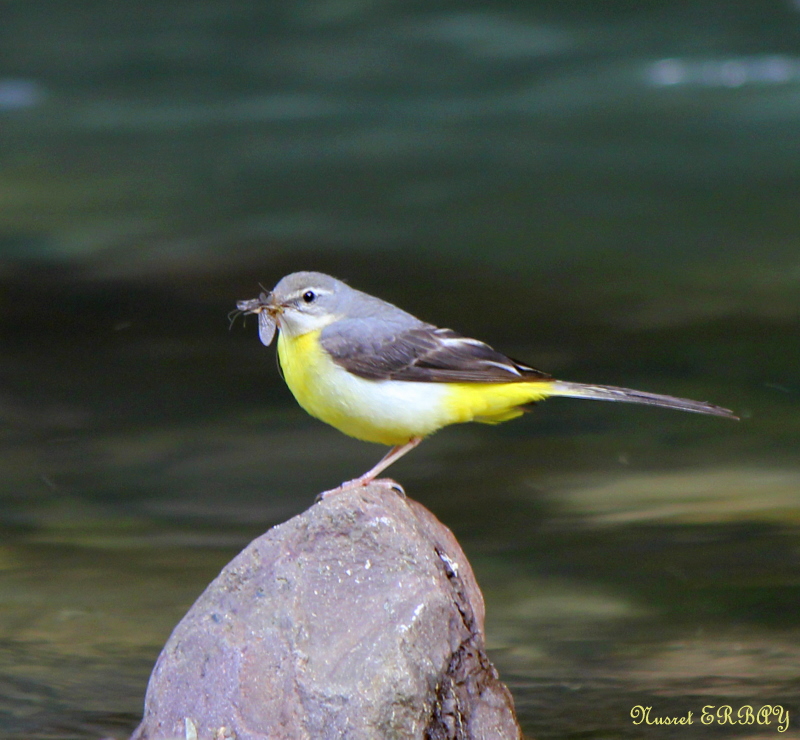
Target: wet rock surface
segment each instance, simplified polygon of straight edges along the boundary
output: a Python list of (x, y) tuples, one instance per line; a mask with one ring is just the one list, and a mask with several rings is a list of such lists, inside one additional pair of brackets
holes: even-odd
[(380, 484), (368, 487), (331, 496), (256, 539), (219, 574), (174, 630), (156, 664), (148, 686), (143, 720), (131, 740), (178, 738), (300, 739), (347, 738), (520, 738), (511, 697), (484, 652), (484, 603), (468, 561), (451, 532), (421, 505)]

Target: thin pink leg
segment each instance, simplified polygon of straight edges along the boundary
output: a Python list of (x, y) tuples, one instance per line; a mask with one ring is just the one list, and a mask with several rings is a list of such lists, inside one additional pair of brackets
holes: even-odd
[(374, 467), (358, 478), (345, 482), (336, 488), (324, 492), (320, 494), (319, 498), (324, 498), (332, 494), (339, 493), (345, 490), (357, 487), (364, 487), (371, 483), (378, 475), (401, 457), (409, 452), (413, 449), (422, 441), (423, 437), (413, 437), (407, 443), (393, 447)]

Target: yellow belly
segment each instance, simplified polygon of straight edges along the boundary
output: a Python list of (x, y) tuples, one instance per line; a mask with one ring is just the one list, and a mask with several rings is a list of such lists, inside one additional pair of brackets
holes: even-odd
[(548, 381), (506, 383), (434, 383), (364, 379), (349, 373), (331, 360), (319, 344), (320, 330), (295, 337), (288, 337), (281, 331), (278, 340), (278, 355), (286, 382), (299, 404), (311, 415), (329, 424), (344, 433), (362, 440), (391, 445), (403, 444), (413, 437), (424, 437), (449, 424), (473, 421), (497, 423), (522, 415), (521, 405), (551, 396), (553, 383)]

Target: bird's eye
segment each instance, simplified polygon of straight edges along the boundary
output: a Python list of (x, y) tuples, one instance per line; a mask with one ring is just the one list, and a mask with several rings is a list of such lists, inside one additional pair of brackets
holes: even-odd
[(309, 290), (304, 293), (302, 297), (305, 303), (310, 303), (316, 299), (316, 295), (313, 291)]

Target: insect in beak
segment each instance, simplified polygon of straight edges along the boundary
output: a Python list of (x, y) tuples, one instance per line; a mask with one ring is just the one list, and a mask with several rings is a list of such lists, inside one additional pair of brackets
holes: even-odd
[(254, 314), (258, 315), (260, 341), (266, 346), (270, 345), (276, 332), (278, 317), (284, 308), (280, 305), (275, 303), (272, 295), (262, 292), (258, 298), (237, 302), (237, 308), (240, 313), (245, 315)]

